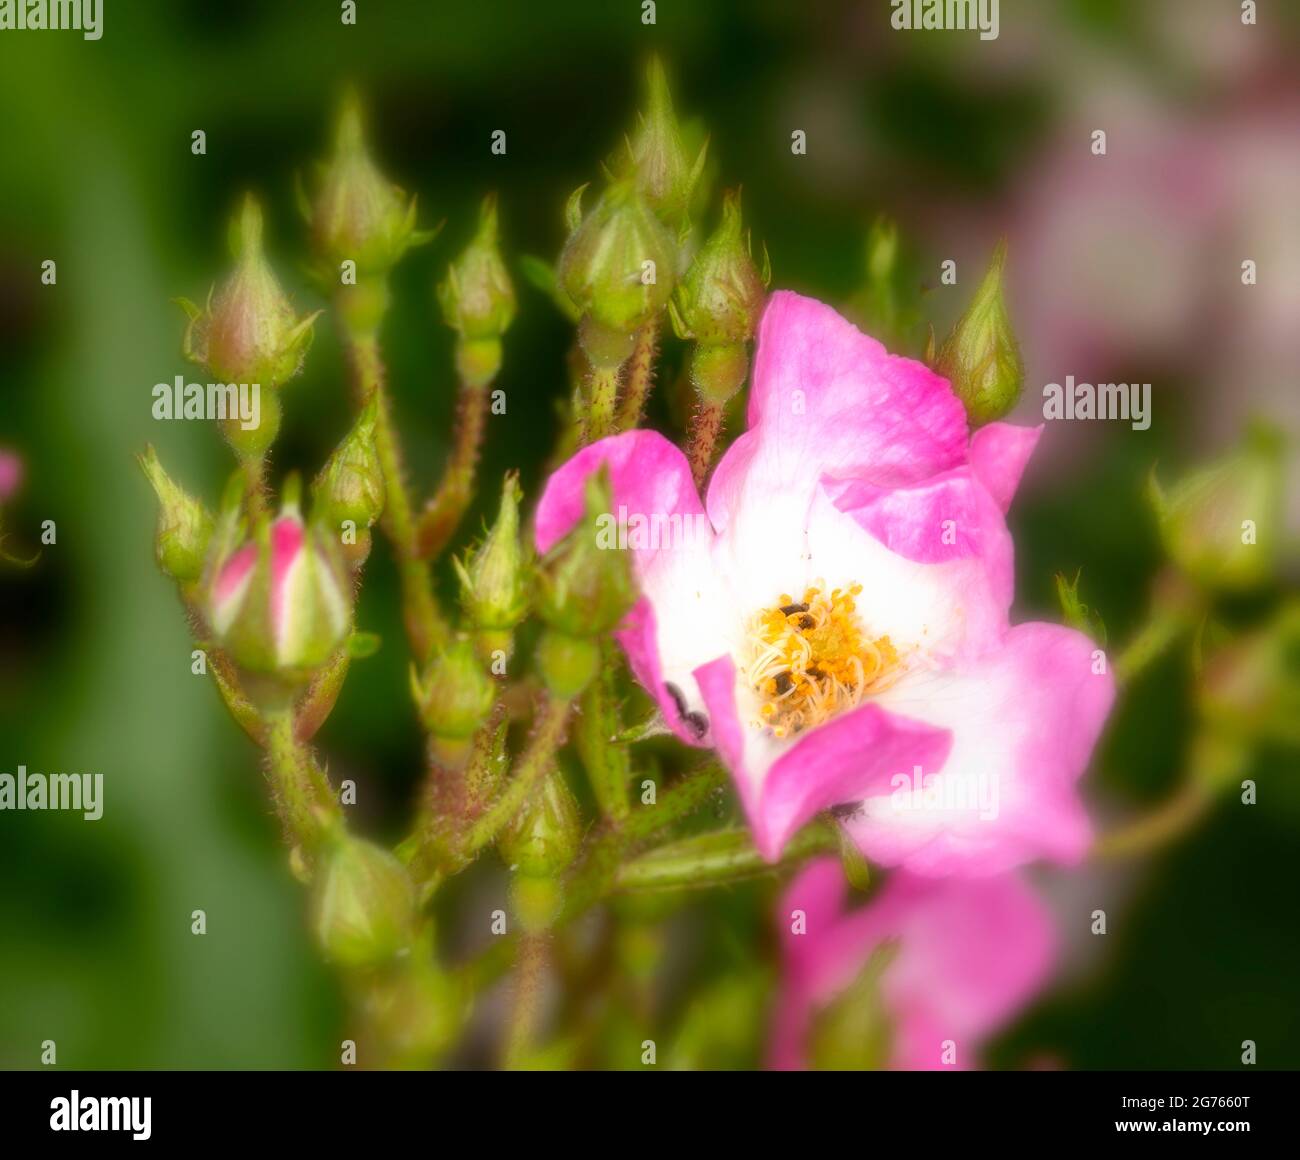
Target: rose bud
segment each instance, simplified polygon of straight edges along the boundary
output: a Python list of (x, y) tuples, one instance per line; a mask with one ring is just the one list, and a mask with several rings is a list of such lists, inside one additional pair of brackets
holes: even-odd
[(628, 145), (628, 166), (638, 187), (650, 205), (665, 222), (675, 226), (685, 222), (707, 157), (707, 139), (692, 162), (688, 157), (681, 128), (674, 111), (666, 75), (661, 61), (655, 56), (647, 68), (647, 106)]
[(559, 770), (553, 770), (544, 780), (540, 789), (526, 807), (517, 814), (498, 839), (498, 847), (506, 862), (521, 875), (537, 878), (550, 878), (562, 872), (576, 856), (582, 835), (582, 827), (576, 800)]
[(411, 676), (412, 695), (431, 738), (439, 745), (439, 756), (449, 764), (457, 764), (467, 753), (470, 739), (489, 714), (496, 697), (496, 683), (468, 637), (459, 636), (430, 660), (421, 677), (412, 665)]
[(593, 367), (615, 369), (630, 355), (636, 331), (668, 302), (676, 275), (676, 242), (631, 180), (611, 185), (585, 219), (574, 220), (580, 213), (577, 194), (570, 202), (571, 232), (556, 269), (559, 287), (583, 315), (578, 336)]
[(690, 377), (697, 391), (710, 402), (724, 402), (734, 396), (743, 385), (748, 372), (749, 358), (746, 344), (753, 339), (764, 304), (766, 279), (752, 260), (749, 235), (742, 227), (739, 194), (725, 194), (722, 222), (698, 252), (669, 306), (677, 336), (695, 341), (690, 360)]
[(989, 269), (969, 306), (939, 350), (933, 369), (948, 380), (954, 392), (964, 404), (972, 427), (982, 426), (1007, 414), (1018, 401), (1023, 386), (1024, 370), (1018, 343), (1011, 326), (1004, 296), (1003, 273), (1006, 257), (1006, 245), (1004, 240), (996, 248)]
[(159, 502), (159, 514), (155, 542), (156, 559), (163, 572), (179, 583), (188, 584), (200, 579), (214, 527), (214, 518), (201, 502), (188, 494), (169, 477), (163, 468), (151, 444), (137, 460), (155, 492)]
[(341, 262), (354, 261), (358, 275), (386, 274), (411, 247), (430, 241), (438, 232), (416, 230), (417, 200), (386, 179), (376, 167), (365, 144), (362, 110), (355, 92), (346, 94), (337, 122), (334, 154), (328, 163), (318, 166), (318, 184), (312, 196), (299, 189), (300, 208), (311, 228), (313, 247), (330, 281), (337, 279)]
[[(298, 372), (313, 335), (313, 324), (319, 311), (299, 319), (264, 256), (262, 211), (255, 198), (248, 195), (230, 229), (231, 249), (238, 263), (234, 272), (210, 297), (202, 310), (186, 299), (177, 300), (191, 319), (184, 340), (184, 356), (205, 367), (221, 382), (258, 384), (268, 396)], [(278, 410), (272, 419), (265, 412), (276, 400), (262, 397), (262, 428), (278, 426)]]
[(414, 892), (406, 870), (391, 853), (369, 842), (338, 833), (317, 881), (313, 903), (313, 928), (328, 959), (346, 968), (360, 969), (383, 966), (411, 945), (415, 913)]
[(519, 503), (522, 496), (516, 472), (506, 475), (498, 516), (484, 541), (470, 555), (465, 563), (457, 559), (453, 561), (462, 589), (462, 607), (479, 635), (481, 650), (488, 652), (498, 649), (510, 652), (512, 631), (526, 616), (528, 602), (527, 575), (519, 528)]
[(374, 439), (378, 404), (377, 396), (372, 393), (352, 428), (335, 449), (313, 483), (313, 520), (334, 532), (341, 532), (343, 523), (350, 520), (359, 530), (371, 527), (382, 514), (385, 503), (385, 484)]
[(460, 334), (455, 357), (462, 381), (470, 385), (485, 385), (495, 377), (501, 363), (501, 338), (512, 322), (516, 309), (515, 292), (499, 248), (496, 197), (489, 194), (482, 206), (478, 231), (468, 247), (449, 267), (447, 278), (438, 287), (438, 299), (447, 323)]
[(341, 646), (350, 632), (352, 591), (332, 537), (317, 525), (304, 525), (295, 498), (287, 497), (278, 517), (268, 524), (265, 520), (255, 530), (254, 538), (227, 556), (215, 571), (209, 594), (209, 619), (218, 641), (241, 667), (251, 672), (277, 674), (296, 681), (305, 679)]

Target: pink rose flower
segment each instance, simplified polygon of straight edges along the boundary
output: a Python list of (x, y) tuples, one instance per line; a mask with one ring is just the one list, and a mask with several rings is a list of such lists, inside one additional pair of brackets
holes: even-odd
[[(1003, 517), (1040, 432), (994, 422), (969, 438), (964, 410), (946, 381), (915, 361), (893, 356), (823, 304), (788, 292), (773, 294), (761, 323), (746, 430), (715, 469), (702, 505), (683, 454), (655, 431), (634, 430), (584, 448), (550, 478), (539, 503), (535, 542), (543, 553), (572, 528), (582, 512), (584, 479), (607, 463), (617, 517), (625, 527), (642, 595), (617, 633), (637, 678), (656, 699), (673, 731), (687, 744), (716, 747), (732, 773), (758, 847), (774, 860), (792, 833), (819, 812), (834, 806), (869, 859), (927, 874), (998, 873), (1037, 857), (1077, 861), (1090, 843), (1090, 826), (1075, 790), (1114, 696), (1111, 676), (1094, 672), (1092, 641), (1058, 624), (1009, 624), (1013, 585), (1012, 543)], [(979, 808), (964, 808), (948, 790), (977, 795)]]
[(877, 896), (855, 911), (846, 910), (847, 885), (837, 859), (823, 859), (805, 868), (786, 891), (779, 912), (782, 934), (782, 984), (775, 1014), (770, 1059), (773, 1068), (796, 1069), (809, 1065), (817, 1018), (852, 986), (877, 950), (886, 955), (873, 995), (886, 1031), (888, 1067), (906, 1070), (976, 1067), (981, 1043), (1018, 1013), (1047, 980), (1055, 955), (1055, 937), (1049, 915), (1032, 890), (1015, 875), (981, 878), (924, 878), (901, 872), (893, 874)]

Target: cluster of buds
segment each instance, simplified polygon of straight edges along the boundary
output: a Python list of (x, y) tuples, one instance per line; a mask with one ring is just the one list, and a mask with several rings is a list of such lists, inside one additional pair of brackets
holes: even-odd
[(522, 496), (516, 472), (505, 476), (500, 506), (496, 520), (483, 541), (464, 562), (454, 558), (453, 563), (461, 586), (462, 604), (467, 620), (474, 628), (481, 657), (488, 660), (498, 651), (508, 657), (512, 650), (514, 629), (524, 620), (528, 607), (528, 569), (520, 539), (519, 506)]
[(1024, 369), (1018, 343), (1011, 325), (1005, 300), (1003, 274), (1006, 258), (1006, 245), (1003, 240), (996, 248), (989, 268), (966, 311), (960, 318), (932, 361), (933, 369), (948, 380), (954, 392), (963, 403), (972, 426), (981, 426), (1004, 416), (1016, 405), (1023, 387)]
[(183, 345), (185, 357), (207, 369), (219, 382), (256, 385), (262, 393), (259, 424), (246, 430), (235, 416), (222, 421), (222, 431), (240, 456), (258, 458), (266, 452), (278, 432), (281, 410), (276, 391), (298, 372), (313, 338), (313, 325), (319, 312), (299, 318), (266, 259), (263, 246), (263, 222), (260, 204), (251, 195), (246, 196), (230, 230), (230, 245), (237, 267), (221, 286), (211, 291), (202, 310), (187, 299), (177, 300), (190, 318)]
[(372, 393), (349, 433), (338, 445), (313, 483), (312, 520), (323, 528), (334, 530), (339, 535), (343, 556), (354, 573), (367, 559), (371, 546), (371, 528), (383, 512), (386, 496), (385, 483), (374, 437), (378, 414), (378, 397)]
[(627, 552), (600, 547), (596, 522), (611, 511), (612, 498), (606, 469), (590, 475), (585, 486), (585, 509), (583, 518), (541, 561), (538, 572), (537, 611), (547, 627), (538, 644), (537, 663), (544, 682), (553, 695), (566, 698), (577, 696), (595, 676), (599, 662), (598, 638), (616, 627), (635, 601), (636, 591)]
[(478, 229), (470, 244), (450, 266), (446, 278), (438, 287), (438, 298), (446, 323), (457, 331), (456, 364), (462, 382), (472, 387), (484, 387), (495, 378), (502, 361), (502, 337), (512, 322), (516, 311), (515, 292), (498, 244), (498, 216), (495, 196), (489, 195), (483, 203)]
[(753, 338), (761, 315), (770, 274), (766, 258), (761, 272), (753, 261), (749, 236), (742, 226), (739, 194), (729, 192), (724, 198), (722, 221), (695, 257), (669, 307), (677, 336), (695, 341), (690, 360), (691, 382), (704, 401), (723, 404), (741, 390), (748, 373), (748, 344)]
[(388, 181), (374, 164), (365, 143), (362, 109), (355, 93), (346, 94), (337, 121), (334, 150), (329, 162), (317, 165), (313, 190), (299, 189), (299, 207), (311, 229), (313, 248), (324, 268), (318, 272), (324, 282), (337, 278), (341, 264), (348, 261), (355, 263), (358, 279), (386, 274), (410, 248), (432, 240), (437, 231), (417, 229), (417, 198)]
[(351, 631), (353, 588), (334, 537), (317, 523), (305, 524), (299, 511), (297, 480), (292, 478), (286, 485), (282, 509), (274, 519), (259, 518), (245, 539), (246, 524), (237, 504), (226, 506), (214, 537), (208, 565), (207, 617), (218, 642), (240, 668), (251, 674), (272, 675), (291, 686), (303, 683), (344, 644)]

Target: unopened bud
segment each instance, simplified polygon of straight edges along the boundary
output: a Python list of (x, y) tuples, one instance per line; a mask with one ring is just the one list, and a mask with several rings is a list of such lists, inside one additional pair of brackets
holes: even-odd
[(615, 368), (629, 357), (637, 330), (663, 307), (671, 294), (676, 274), (676, 250), (673, 238), (633, 183), (627, 181), (610, 186), (590, 213), (577, 226), (567, 241), (556, 271), (560, 288), (583, 315), (578, 337), (594, 367)]
[(498, 245), (496, 196), (490, 195), (483, 203), (478, 231), (468, 247), (449, 267), (447, 277), (438, 289), (438, 298), (447, 324), (458, 331), (461, 340), (458, 346), (458, 368), (464, 381), (478, 383), (491, 381), (500, 365), (500, 340), (514, 318), (516, 307), (515, 292)]
[(1003, 240), (996, 248), (989, 269), (969, 306), (939, 350), (934, 368), (937, 373), (947, 378), (954, 392), (963, 403), (972, 426), (981, 426), (1004, 416), (1016, 405), (1023, 387), (1024, 371), (1018, 343), (1010, 323), (1004, 296), (1003, 273), (1006, 257), (1006, 245)]
[(585, 487), (585, 511), (573, 530), (553, 547), (541, 564), (538, 576), (538, 613), (548, 625), (572, 637), (596, 637), (616, 627), (637, 597), (628, 552), (601, 545), (600, 523), (610, 518), (612, 500), (607, 470), (603, 468), (588, 477)]
[(1176, 482), (1165, 494), (1152, 474), (1150, 494), (1166, 550), (1183, 572), (1209, 587), (1231, 590), (1249, 589), (1268, 581), (1275, 572), (1280, 548), (1283, 504), (1282, 438), (1277, 431), (1257, 426), (1238, 449)]
[(343, 521), (352, 521), (360, 530), (372, 526), (382, 513), (385, 502), (385, 484), (374, 439), (378, 405), (378, 395), (373, 393), (352, 428), (333, 452), (313, 484), (313, 517), (336, 533)]
[(706, 399), (723, 403), (740, 391), (748, 372), (747, 343), (753, 338), (763, 309), (765, 278), (752, 259), (749, 234), (743, 229), (738, 194), (726, 194), (721, 224), (700, 249), (670, 303), (674, 327), (680, 337), (695, 340), (689, 371), (696, 390)]
[(230, 553), (216, 570), (209, 590), (209, 619), (218, 641), (241, 667), (255, 673), (272, 673), (294, 680), (306, 680), (345, 640), (350, 632), (352, 591), (334, 543), (315, 525), (304, 525), (295, 500), (287, 500), (278, 517), (255, 528), (254, 539)]
[(506, 475), (497, 519), (481, 544), (463, 565), (459, 559), (453, 561), (462, 589), (462, 603), (468, 619), (484, 637), (489, 652), (497, 648), (509, 651), (510, 634), (527, 613), (527, 575), (519, 528), (519, 505), (522, 495), (516, 472)]
[(326, 857), (317, 882), (313, 904), (313, 926), (322, 949), (331, 961), (345, 968), (370, 968), (384, 965), (409, 947), (413, 934), (415, 911), (413, 888), (406, 870), (391, 853), (369, 842), (339, 834)]
[(412, 668), (411, 689), (425, 726), (434, 738), (450, 742), (467, 742), (487, 717), (496, 697), (496, 684), (468, 637), (459, 636), (431, 658), (422, 676)]
[(202, 503), (187, 493), (168, 476), (161, 464), (153, 447), (149, 445), (137, 460), (158, 497), (159, 511), (155, 541), (155, 555), (160, 568), (170, 577), (180, 583), (192, 583), (200, 578), (214, 527), (214, 519)]
[(354, 93), (346, 96), (337, 121), (334, 152), (329, 162), (319, 167), (319, 182), (313, 196), (300, 194), (300, 206), (311, 227), (314, 250), (335, 279), (341, 262), (354, 261), (359, 275), (383, 274), (390, 270), (410, 247), (429, 242), (437, 232), (417, 230), (417, 200), (387, 180), (375, 166), (365, 145), (361, 105)]
[(707, 140), (692, 161), (688, 156), (681, 129), (674, 111), (666, 75), (661, 61), (656, 57), (651, 60), (647, 72), (647, 104), (628, 146), (628, 167), (638, 187), (651, 207), (668, 223), (676, 225), (685, 221), (706, 159)]
[[(258, 384), (268, 396), (298, 372), (312, 340), (314, 320), (319, 312), (299, 318), (266, 260), (262, 240), (262, 211), (255, 198), (248, 194), (231, 226), (230, 241), (237, 263), (235, 271), (210, 297), (202, 310), (187, 300), (178, 300), (190, 319), (183, 346), (185, 356), (208, 369), (219, 381), (230, 383)], [(266, 428), (270, 420), (264, 412), (261, 427)], [(263, 412), (271, 400), (261, 399)], [(278, 414), (273, 421), (278, 428)]]
[(576, 855), (581, 839), (581, 822), (576, 801), (561, 773), (557, 770), (551, 772), (527, 806), (519, 812), (498, 839), (498, 847), (506, 861), (521, 875), (532, 877), (554, 877), (564, 870)]

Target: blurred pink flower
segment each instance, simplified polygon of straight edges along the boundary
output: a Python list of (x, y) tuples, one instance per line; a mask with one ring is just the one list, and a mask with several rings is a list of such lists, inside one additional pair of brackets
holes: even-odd
[(876, 950), (891, 954), (878, 978), (876, 996), (888, 1033), (887, 1065), (897, 1069), (921, 1070), (976, 1067), (982, 1042), (1013, 1018), (1046, 982), (1055, 957), (1055, 936), (1049, 915), (1032, 890), (1014, 875), (980, 879), (928, 879), (897, 872), (873, 899), (857, 910), (846, 910), (847, 884), (837, 859), (823, 859), (803, 869), (784, 895), (779, 912), (782, 934), (782, 984), (775, 1014), (770, 1061), (778, 1069), (807, 1067), (815, 1018), (851, 986)]
[(6, 502), (20, 489), (24, 476), (24, 465), (20, 456), (15, 452), (5, 449), (0, 449), (0, 503)]
[(1092, 641), (1056, 624), (1009, 625), (1013, 586), (1012, 543), (1003, 517), (1040, 431), (994, 423), (969, 438), (964, 411), (947, 382), (917, 362), (892, 356), (825, 305), (789, 292), (774, 293), (761, 324), (746, 431), (724, 455), (701, 503), (683, 453), (654, 431), (632, 431), (586, 447), (552, 476), (539, 503), (536, 532), (538, 551), (547, 552), (579, 520), (587, 475), (608, 464), (618, 524), (626, 531), (643, 595), (617, 633), (632, 667), (682, 741), (716, 748), (731, 769), (759, 849), (774, 860), (792, 833), (818, 812), (835, 806), (866, 856), (926, 874), (997, 873), (1037, 857), (1076, 861), (1087, 848), (1091, 830), (1075, 791), (1113, 698), (1112, 678), (1094, 673)]

